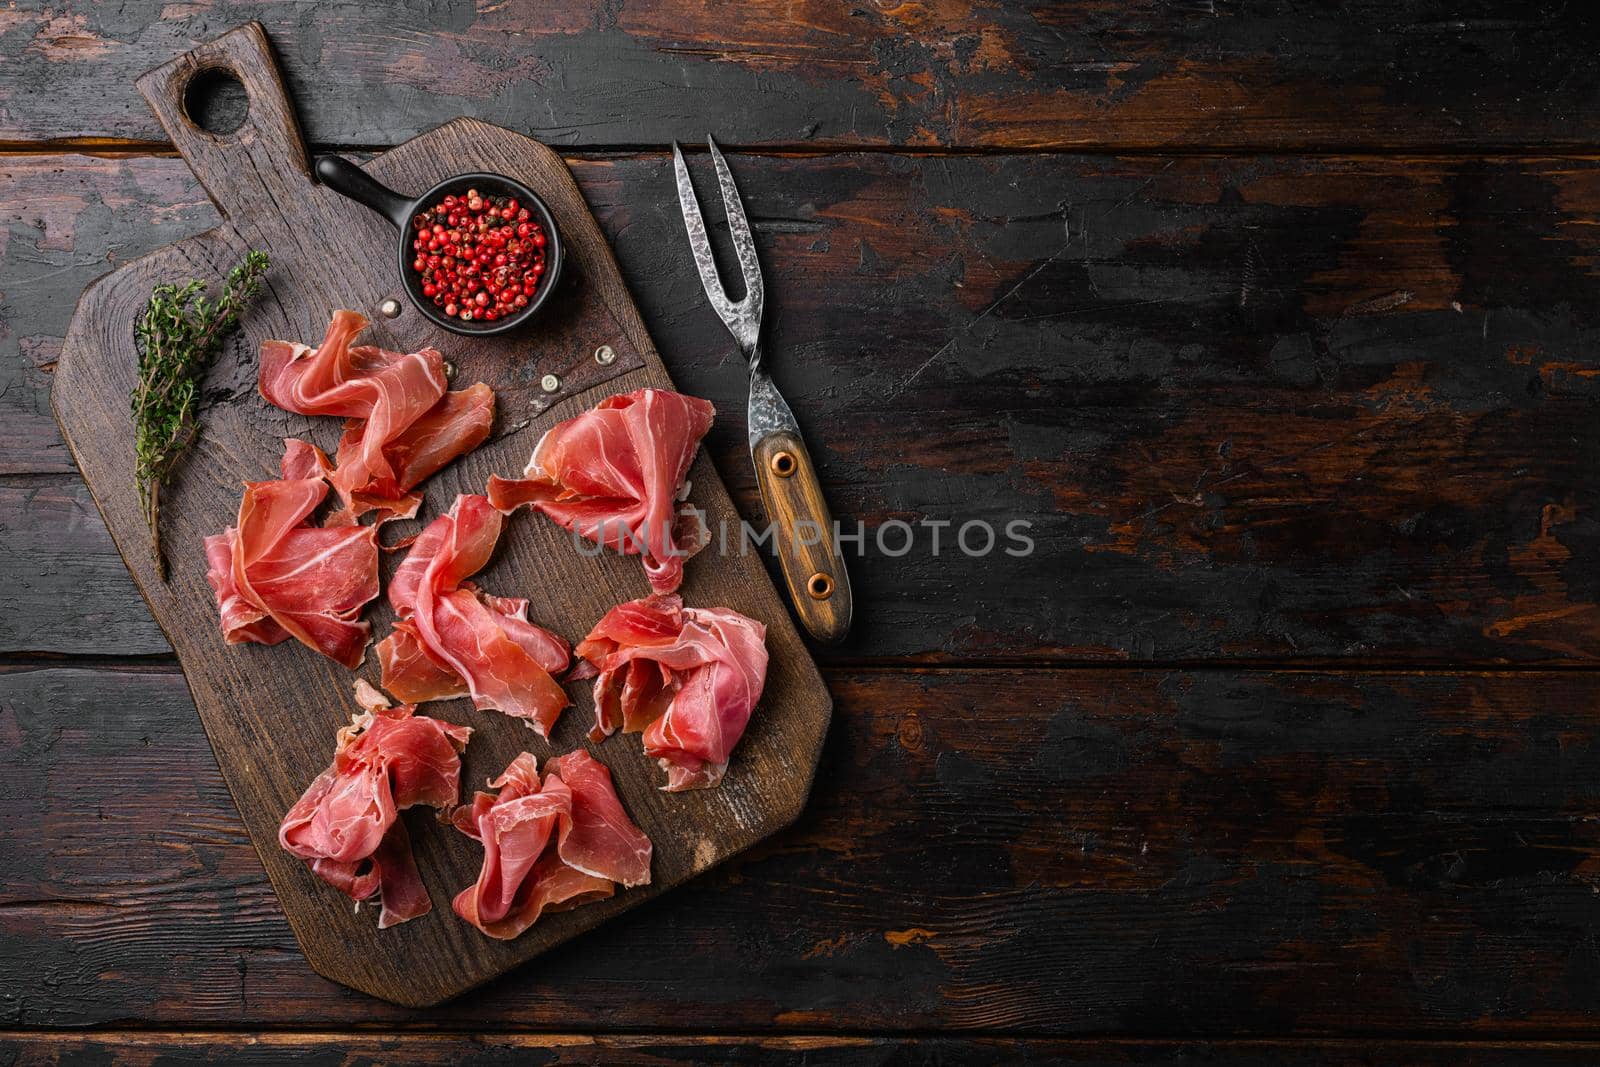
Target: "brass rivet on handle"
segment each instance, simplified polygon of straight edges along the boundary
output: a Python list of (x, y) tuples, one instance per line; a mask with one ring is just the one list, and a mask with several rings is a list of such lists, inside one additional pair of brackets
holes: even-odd
[(540, 384), (543, 391), (547, 393), (555, 393), (560, 389), (561, 383), (559, 377), (553, 374), (547, 374), (542, 377)]
[(392, 297), (383, 301), (380, 305), (379, 311), (384, 317), (392, 319), (398, 317), (402, 310), (402, 306), (400, 302)]
[(616, 351), (609, 345), (601, 345), (595, 350), (594, 357), (597, 363), (603, 366), (608, 366), (614, 363), (616, 358)]
[(796, 457), (789, 451), (778, 451), (771, 457), (769, 465), (773, 473), (779, 477), (787, 478), (794, 474), (797, 467)]
[(806, 586), (807, 592), (812, 598), (820, 601), (828, 599), (834, 590), (834, 582), (830, 576), (822, 572), (816, 572), (808, 580)]

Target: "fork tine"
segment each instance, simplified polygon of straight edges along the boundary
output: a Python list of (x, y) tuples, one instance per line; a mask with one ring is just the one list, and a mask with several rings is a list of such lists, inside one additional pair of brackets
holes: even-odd
[(741, 196), (724, 157), (714, 139), (708, 134), (708, 145), (716, 169), (723, 198), (731, 237), (742, 272), (747, 296), (740, 303), (748, 315), (757, 322), (761, 320), (764, 298), (764, 284), (753, 238), (746, 216)]
[(693, 257), (709, 302), (725, 324), (732, 330), (738, 317), (736, 307), (728, 298), (717, 269), (696, 195), (679, 145), (674, 141), (673, 145), (677, 190)]

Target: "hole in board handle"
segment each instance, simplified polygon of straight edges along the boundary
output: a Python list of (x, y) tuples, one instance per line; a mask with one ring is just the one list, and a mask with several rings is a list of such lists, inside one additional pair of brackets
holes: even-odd
[(787, 478), (793, 475), (797, 467), (797, 462), (793, 454), (787, 451), (779, 451), (773, 455), (770, 461), (770, 468), (778, 477)]
[(249, 112), (249, 95), (241, 81), (231, 70), (220, 67), (208, 67), (195, 72), (186, 83), (183, 93), (183, 111), (188, 121), (199, 129), (215, 137), (226, 136), (235, 132), (244, 124)]
[(816, 572), (808, 579), (806, 587), (808, 593), (812, 598), (820, 601), (828, 599), (834, 590), (834, 582), (830, 576), (822, 572)]

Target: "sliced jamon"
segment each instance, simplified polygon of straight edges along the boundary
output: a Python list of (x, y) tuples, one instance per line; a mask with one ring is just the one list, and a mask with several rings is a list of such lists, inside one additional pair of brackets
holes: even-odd
[(627, 886), (647, 884), (650, 879), (651, 843), (624, 811), (607, 768), (584, 751), (576, 751), (547, 762), (542, 783), (533, 756), (525, 752), (516, 757), (501, 776), (488, 783), (499, 795), (479, 791), (471, 803), (458, 808), (451, 819), (458, 829), (482, 843), (485, 857), (477, 883), (454, 898), (455, 912), (492, 938), (509, 939), (520, 935), (545, 912), (563, 910), (612, 895), (617, 883)]
[(246, 483), (235, 526), (205, 539), (209, 583), (216, 594), (224, 636), (229, 644), (252, 642), (273, 645), (292, 637), (349, 668), (359, 666), (370, 638), (370, 625), (358, 619), (361, 608), (378, 594), (378, 548), (374, 529), (348, 525), (332, 528), (315, 527), (307, 521), (328, 492), (314, 447), (289, 438), (282, 464), (283, 480)]
[(426, 914), (432, 905), (415, 866), (408, 834), (397, 813), (418, 803), (443, 810), (455, 804), (459, 793), (460, 757), (472, 730), (416, 714), (412, 705), (392, 707), (365, 681), (355, 683), (357, 701), (366, 710), (338, 733), (334, 758), (286, 815), (280, 827), (280, 847), (305, 861), (314, 874), (358, 902), (378, 895), (381, 903), (379, 929)]
[(584, 750), (575, 750), (545, 763), (547, 790), (553, 778), (572, 793), (572, 818), (561, 823), (558, 830), (558, 850), (562, 862), (582, 873), (620, 883), (626, 888), (649, 883), (652, 843), (628, 816), (616, 793), (609, 769)]
[[(342, 497), (348, 505), (344, 513), (352, 520), (369, 511), (378, 511), (381, 517), (414, 518), (421, 496), (410, 491), (453, 460), (477, 448), (488, 437), (494, 417), (495, 397), (489, 386), (479, 382), (466, 389), (447, 393), (424, 415), (382, 446), (381, 454), (392, 474), (373, 477), (365, 486)], [(361, 454), (371, 430), (360, 419), (349, 422), (337, 448), (334, 478), (347, 469), (355, 469), (362, 465)]]
[(460, 495), (449, 512), (434, 520), (417, 538), (389, 584), (388, 596), (399, 617), (393, 633), (378, 645), (383, 687), (399, 699), (414, 702), (470, 695), (478, 709), (493, 709), (521, 718), (543, 738), (570, 700), (552, 676), (565, 670), (571, 657), (566, 641), (527, 620), (528, 601), (487, 595), (466, 579), (488, 564), (504, 520), (483, 495)]
[(411, 517), (420, 500), (409, 491), (447, 463), (478, 446), (488, 435), (493, 420), (494, 396), (482, 382), (460, 392), (447, 392), (447, 378), (441, 353), (429, 347), (410, 354), (351, 344), (368, 321), (356, 311), (338, 310), (322, 342), (315, 350), (299, 342), (264, 341), (259, 360), (259, 389), (264, 398), (280, 408), (306, 415), (340, 416), (348, 419), (329, 478), (347, 507), (330, 525), (376, 510), (384, 517)]
[(764, 625), (729, 609), (685, 608), (678, 596), (654, 596), (612, 608), (574, 652), (598, 673), (594, 689), (596, 724), (589, 734), (596, 742), (621, 727), (627, 732), (643, 732), (645, 753), (657, 759), (667, 774), (666, 792), (717, 786), (763, 689), (768, 659)]
[(488, 495), (497, 508), (508, 514), (526, 503), (591, 542), (625, 553), (641, 555), (653, 592), (672, 593), (681, 583), (685, 559), (701, 546), (699, 517), (678, 498), (699, 443), (711, 425), (715, 412), (710, 402), (667, 390), (644, 389), (605, 399), (594, 408), (551, 429), (536, 447), (522, 479), (489, 478)]

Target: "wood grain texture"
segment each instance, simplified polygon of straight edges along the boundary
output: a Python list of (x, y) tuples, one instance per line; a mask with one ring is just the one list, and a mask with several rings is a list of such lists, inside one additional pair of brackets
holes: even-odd
[(1281, 0), (1222, 0), (981, 3), (965, 0), (918, 3), (678, 3), (673, 0), (517, 0), (485, 6), (459, 2), (399, 5), (373, 0), (318, 4), (314, 19), (302, 3), (208, 0), (178, 5), (155, 0), (67, 7), (26, 0), (0, 24), (0, 139), (23, 141), (67, 137), (166, 140), (129, 86), (146, 67), (234, 24), (259, 18), (282, 48), (290, 85), (315, 143), (388, 145), (465, 113), (566, 145), (631, 145), (702, 140), (708, 128), (728, 145), (1201, 148), (1528, 146), (1537, 149), (1591, 147), (1596, 143), (1597, 27), (1584, 4), (1537, 0), (1509, 7), (1458, 0), (1355, 0), (1330, 6)]
[(836, 645), (846, 637), (852, 621), (852, 596), (848, 572), (838, 544), (834, 539), (835, 525), (810, 454), (801, 438), (788, 430), (767, 434), (752, 449), (753, 468), (767, 522), (773, 532), (774, 550), (792, 604), (803, 628), (815, 639), (827, 645)]
[[(426, 1005), (459, 993), (707, 869), (791, 821), (804, 803), (829, 715), (830, 699), (779, 599), (754, 557), (692, 562), (684, 593), (689, 602), (731, 606), (767, 624), (770, 655), (766, 695), (729, 776), (719, 789), (669, 796), (656, 792), (661, 774), (633, 738), (623, 737), (601, 751), (631, 814), (655, 843), (652, 885), (546, 919), (513, 943), (492, 942), (455, 917), (446, 902), (475, 878), (482, 851), (443, 824), (407, 819), (435, 911), (387, 932), (277, 847), (277, 826), (293, 801), (330, 759), (333, 732), (352, 714), (351, 674), (301, 646), (227, 648), (211, 624), (216, 602), (206, 583), (202, 538), (231, 524), (242, 481), (271, 475), (285, 435), (307, 436), (331, 448), (339, 424), (288, 416), (256, 396), (254, 352), (266, 338), (317, 339), (338, 305), (371, 311), (395, 289), (392, 231), (364, 210), (311, 183), (301, 145), (260, 29), (245, 26), (142, 80), (189, 160), (227, 218), (223, 225), (131, 263), (89, 287), (79, 303), (54, 376), (53, 405), (73, 454), (130, 569), (182, 663), (234, 798), (311, 965), (328, 977), (400, 1003)], [(489, 472), (518, 472), (541, 431), (612, 393), (670, 384), (582, 196), (559, 158), (536, 142), (482, 123), (462, 119), (389, 152), (371, 166), (375, 176), (398, 188), (426, 188), (454, 173), (480, 170), (514, 175), (542, 193), (566, 238), (572, 271), (560, 309), (527, 334), (461, 342), (412, 314), (371, 329), (369, 340), (407, 352), (430, 344), (446, 353), (460, 381), (486, 380), (497, 389), (499, 437), (427, 483), (428, 513), (443, 512), (458, 492), (481, 492)], [(192, 276), (216, 279), (250, 247), (267, 248), (277, 264), (235, 342), (211, 374), (202, 440), (163, 503), (164, 539), (175, 572), (167, 584), (155, 576), (138, 513), (126, 403), (135, 368), (127, 331), (154, 283)], [(613, 606), (644, 591), (636, 558), (587, 559), (552, 523), (511, 523), (495, 562), (481, 574), (485, 589), (532, 598), (537, 619), (573, 641)], [(492, 778), (523, 748), (551, 756), (579, 745), (593, 714), (584, 692), (546, 745), (513, 720), (441, 702), (428, 712), (472, 725), (476, 735), (463, 760), (463, 784)], [(188, 126), (178, 101), (188, 73), (219, 62), (238, 73), (253, 101), (250, 117), (237, 133), (218, 139)], [(614, 378), (566, 384), (552, 409), (534, 384), (545, 372), (588, 363), (603, 340), (621, 346)], [(696, 502), (714, 523), (729, 520), (733, 506), (704, 457), (693, 470)], [(371, 611), (380, 637), (392, 615)]]
[(385, 1006), (316, 977), (300, 954), (238, 820), (177, 672), (21, 669), (0, 675), (0, 961), (0, 1026), (675, 1030), (690, 1018), (729, 1033), (924, 1031), (948, 1028), (1043, 1035), (1412, 1034), (1541, 1037), (1591, 1035), (1600, 961), (1583, 947), (1599, 918), (1600, 733), (1588, 711), (1600, 703), (1600, 676), (1590, 672), (1386, 673), (1155, 670), (829, 671), (838, 708), (811, 803), (797, 825), (724, 866), (472, 995), (421, 1013)]
[(1600, 1055), (1600, 1044), (1589, 1042), (1439, 1042), (1392, 1040), (1304, 1040), (1183, 1041), (932, 1036), (910, 1038), (801, 1035), (763, 1038), (681, 1035), (499, 1034), (375, 1035), (359, 1033), (300, 1033), (206, 1034), (122, 1032), (77, 1035), (0, 1032), (0, 1053), (12, 1067), (91, 1064), (95, 1067), (182, 1067), (189, 1064), (276, 1064), (292, 1059), (331, 1066), (400, 1061), (421, 1065), (445, 1064), (477, 1067), (524, 1059), (552, 1065), (580, 1064), (687, 1065), (722, 1064), (828, 1064), (834, 1067), (943, 1067), (1026, 1067), (1035, 1063), (1094, 1067), (1151, 1064), (1172, 1065), (1224, 1063), (1248, 1067), (1329, 1067), (1403, 1063), (1420, 1067), (1589, 1067)]
[[(1600, 168), (1593, 160), (1116, 159), (1064, 156), (923, 159), (859, 155), (822, 159), (735, 155), (768, 280), (767, 358), (804, 431), (836, 519), (866, 531), (865, 556), (847, 553), (857, 605), (851, 639), (831, 657), (1183, 660), (1592, 663), (1600, 656), (1600, 503), (1594, 471), (1600, 470), (1600, 325), (1592, 298), (1600, 252)], [(76, 288), (105, 270), (217, 219), (180, 160), (74, 157), (0, 160), (7, 203), (0, 261), (0, 435), (6, 435), (0, 581), (29, 588), (30, 615), (0, 618), (0, 650), (128, 655), (165, 648), (97, 529), (45, 402)], [(725, 329), (705, 304), (682, 238), (668, 156), (653, 153), (573, 160), (573, 168), (676, 381), (731, 414), (744, 411), (745, 375)], [(761, 520), (740, 416), (716, 425), (707, 444), (747, 520)], [(1032, 557), (969, 556), (952, 543), (968, 520), (1031, 522)], [(102, 632), (77, 620), (79, 579), (35, 552), (53, 540), (79, 547), (99, 582), (96, 611), (115, 621)], [(891, 522), (915, 526), (915, 548), (896, 556), (900, 543)]]

